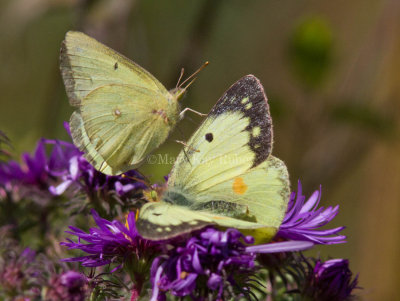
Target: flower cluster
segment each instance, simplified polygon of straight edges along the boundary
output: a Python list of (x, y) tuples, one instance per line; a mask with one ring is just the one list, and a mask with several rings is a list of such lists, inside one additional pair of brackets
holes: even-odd
[[(38, 143), (35, 151), (33, 155), (26, 153), (22, 154), (22, 165), (15, 161), (3, 162), (0, 163), (0, 188), (4, 191), (17, 191), (19, 198), (29, 197), (41, 203), (45, 200), (51, 199), (52, 195), (49, 190), (52, 185), (57, 183), (58, 178), (64, 171), (68, 169), (69, 161), (72, 157), (79, 155), (80, 153), (72, 144), (60, 141), (41, 139)], [(46, 146), (53, 146), (50, 155), (46, 155)]]
[(248, 283), (255, 272), (255, 255), (250, 253), (245, 252), (246, 245), (255, 242), (252, 237), (242, 235), (237, 229), (229, 229), (224, 232), (219, 231), (212, 228), (207, 228), (181, 244), (177, 243), (174, 248), (165, 254), (158, 257), (153, 261), (151, 272), (151, 278), (154, 290), (151, 300), (164, 300), (166, 292), (179, 297), (190, 296), (195, 300), (228, 300), (235, 296), (244, 295), (248, 296), (252, 294)]
[[(136, 194), (138, 189), (145, 188), (146, 185), (133, 179), (142, 178), (142, 177), (139, 173), (133, 170), (127, 172), (122, 176), (108, 176), (96, 170), (72, 144), (69, 144), (75, 149), (77, 153), (68, 159), (68, 168), (64, 168), (62, 173), (59, 173), (60, 182), (58, 185), (50, 187), (50, 191), (55, 195), (62, 195), (68, 188), (72, 189), (74, 194), (83, 192), (91, 199), (99, 198), (106, 199), (111, 195), (112, 196), (118, 198), (130, 196), (132, 197)], [(69, 133), (69, 128), (68, 124), (65, 124), (65, 128)]]
[[(145, 186), (142, 175), (133, 170), (127, 172), (122, 176), (109, 176), (98, 171), (85, 159), (82, 153), (72, 143), (56, 140), (40, 139), (33, 156), (27, 153), (22, 154), (22, 164), (16, 161), (0, 162), (0, 198), (5, 198), (10, 195), (16, 200), (27, 198), (31, 199), (42, 205), (48, 205), (55, 197), (62, 196), (72, 200), (77, 200), (78, 207), (84, 207), (81, 199), (87, 199), (91, 207), (96, 207), (103, 212), (106, 207), (110, 212), (110, 207), (117, 205), (128, 208), (132, 207), (134, 200), (140, 196), (141, 191)], [(65, 127), (69, 134), (69, 127), (66, 122)], [(49, 148), (51, 153), (46, 154)]]
[(65, 231), (78, 238), (77, 242), (70, 240), (60, 243), (70, 249), (79, 249), (91, 255), (79, 257), (63, 259), (68, 262), (77, 261), (81, 262), (83, 266), (90, 267), (96, 267), (115, 263), (122, 264), (130, 260), (132, 256), (136, 256), (138, 260), (141, 255), (151, 257), (157, 250), (157, 245), (141, 238), (136, 231), (135, 220), (135, 214), (132, 212), (128, 214), (125, 225), (121, 222), (117, 220), (109, 221), (100, 217), (96, 211), (92, 210), (92, 215), (98, 227), (90, 228), (89, 234), (76, 227), (70, 226), (71, 231)]
[[(153, 289), (150, 300), (165, 300), (167, 293), (179, 297), (189, 296), (194, 300), (223, 300), (235, 297), (255, 298), (254, 292), (250, 288), (254, 286), (253, 282), (259, 268), (266, 267), (275, 271), (289, 262), (285, 253), (306, 250), (315, 244), (334, 243), (343, 242), (345, 237), (340, 235), (331, 237), (332, 233), (336, 234), (343, 228), (337, 228), (333, 231), (329, 230), (321, 233), (317, 228), (321, 225), (325, 225), (334, 217), (322, 208), (317, 209), (315, 204), (320, 194), (314, 193), (305, 203), (305, 197), (301, 193), (301, 183), (299, 189), (297, 200), (292, 193), (290, 205), (282, 225), (285, 232), (279, 231), (275, 240), (268, 244), (262, 245), (253, 245), (254, 239), (249, 236), (245, 236), (235, 229), (220, 231), (210, 227), (194, 233), (189, 239), (179, 238), (163, 243), (155, 243), (147, 241), (141, 238), (136, 231), (134, 213), (129, 214), (125, 226), (118, 220), (110, 221), (100, 218), (96, 212), (91, 212), (98, 228), (90, 228), (90, 234), (71, 226), (69, 233), (79, 238), (77, 242), (70, 241), (62, 244), (72, 249), (79, 249), (90, 255), (66, 259), (66, 261), (81, 261), (83, 266), (98, 266), (112, 263), (125, 264), (129, 269), (132, 265), (128, 260), (133, 253), (136, 257), (137, 262), (144, 259), (137, 254), (153, 254), (147, 260), (152, 259), (158, 255), (152, 262), (149, 272)], [(271, 262), (273, 258), (278, 258), (279, 264), (265, 264), (265, 258)], [(261, 261), (257, 262), (257, 254), (271, 254), (275, 257), (259, 257)], [(355, 285), (347, 286), (349, 293), (353, 290)], [(307, 230), (307, 221), (310, 228), (308, 234), (304, 235)], [(137, 270), (129, 273), (137, 274)]]
[[(267, 244), (255, 246), (253, 237), (244, 235), (236, 229), (217, 229), (210, 226), (184, 236), (158, 242), (146, 240), (140, 236), (136, 229), (136, 207), (145, 187), (142, 175), (133, 169), (120, 176), (109, 176), (97, 171), (74, 145), (69, 142), (41, 139), (33, 155), (23, 154), (21, 163), (10, 160), (0, 161), (0, 207), (3, 213), (12, 212), (4, 219), (8, 225), (7, 232), (13, 234), (15, 239), (24, 232), (17, 230), (32, 221), (17, 218), (27, 207), (16, 210), (20, 202), (9, 202), (10, 199), (30, 199), (40, 204), (40, 219), (45, 221), (40, 225), (45, 231), (71, 217), (67, 214), (54, 213), (55, 221), (46, 218), (59, 200), (68, 200), (62, 206), (72, 208), (71, 198), (83, 208), (89, 203), (95, 225), (91, 227), (82, 215), (73, 218), (74, 225), (66, 232), (72, 237), (60, 243), (67, 248), (47, 244), (48, 234), (42, 236), (42, 244), (37, 244), (37, 249), (46, 249), (46, 254), (56, 254), (64, 259), (54, 268), (48, 268), (45, 264), (41, 265), (33, 249), (3, 248), (17, 251), (4, 253), (0, 259), (0, 297), (44, 298), (48, 300), (71, 300), (75, 301), (127, 297), (134, 301), (142, 298), (146, 300), (161, 301), (180, 298), (186, 300), (259, 300), (269, 298), (283, 300), (289, 291), (304, 299), (317, 300), (348, 300), (357, 286), (357, 277), (353, 277), (346, 259), (333, 259), (326, 261), (305, 258), (301, 252), (318, 244), (326, 245), (344, 243), (347, 238), (340, 233), (345, 227), (330, 228), (329, 224), (338, 214), (339, 206), (321, 207), (321, 188), (306, 199), (299, 181), (297, 192), (292, 192), (285, 217), (275, 237)], [(8, 142), (0, 131), (0, 143)], [(77, 272), (79, 263), (85, 273)], [(53, 267), (55, 261), (46, 259)], [(100, 271), (97, 277), (93, 276), (94, 271)]]

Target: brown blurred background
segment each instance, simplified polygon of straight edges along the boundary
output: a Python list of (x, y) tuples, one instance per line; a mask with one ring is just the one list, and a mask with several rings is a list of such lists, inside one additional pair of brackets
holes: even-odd
[[(274, 125), (274, 154), (286, 162), (291, 173), (292, 189), (297, 189), (296, 183), (299, 178), (307, 195), (322, 185), (322, 206), (340, 204), (341, 210), (333, 225), (347, 225), (348, 244), (334, 246), (322, 246), (316, 251), (325, 256), (350, 258), (353, 271), (359, 274), (362, 300), (398, 300), (400, 237), (400, 162), (399, 125), (400, 101), (400, 0), (304, 1), (174, 0), (165, 1), (155, 0), (1, 0), (0, 8), (0, 127), (12, 140), (17, 153), (33, 149), (39, 137), (69, 139), (61, 124), (70, 117), (72, 110), (68, 104), (58, 67), (59, 48), (65, 32), (72, 29), (84, 31), (131, 58), (151, 72), (169, 89), (175, 86), (181, 67), (185, 67), (188, 76), (207, 59), (210, 63), (184, 98), (183, 105), (206, 113), (227, 88), (242, 76), (251, 73), (260, 78), (269, 98)], [(187, 139), (201, 120), (190, 112), (168, 142), (156, 152), (174, 157), (181, 148), (172, 139)], [(141, 168), (156, 181), (169, 172), (170, 165), (152, 165)]]

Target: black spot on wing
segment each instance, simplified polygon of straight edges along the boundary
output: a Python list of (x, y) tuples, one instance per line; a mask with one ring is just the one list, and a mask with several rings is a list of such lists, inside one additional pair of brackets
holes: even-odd
[(117, 70), (118, 68), (118, 63), (117, 61), (114, 65), (114, 70)]
[(244, 116), (250, 118), (250, 124), (244, 129), (250, 133), (250, 140), (248, 144), (256, 156), (252, 167), (254, 167), (265, 161), (272, 151), (272, 140), (273, 136), (272, 129), (272, 122), (269, 110), (269, 106), (267, 100), (263, 87), (259, 80), (254, 75), (247, 75), (231, 86), (218, 101), (211, 111), (209, 116), (217, 116), (226, 112), (242, 112)]
[(208, 142), (212, 142), (213, 140), (213, 134), (211, 133), (207, 133), (205, 136), (205, 138)]

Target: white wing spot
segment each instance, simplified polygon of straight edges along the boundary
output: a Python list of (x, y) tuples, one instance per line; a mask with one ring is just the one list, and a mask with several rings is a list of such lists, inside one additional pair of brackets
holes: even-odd
[(258, 137), (260, 135), (261, 129), (259, 126), (257, 126), (253, 128), (252, 132), (252, 136), (254, 137)]
[(249, 100), (249, 99), (247, 96), (245, 99), (244, 97), (241, 101), (242, 104), (244, 104), (248, 102)]
[(172, 230), (170, 227), (166, 227), (165, 230), (169, 232)]
[(162, 228), (160, 227), (159, 227), (155, 230), (158, 232), (162, 232)]
[(191, 225), (195, 225), (199, 223), (195, 220), (192, 221), (188, 223)]
[(252, 103), (248, 103), (245, 107), (246, 111), (247, 110), (251, 109), (252, 105)]

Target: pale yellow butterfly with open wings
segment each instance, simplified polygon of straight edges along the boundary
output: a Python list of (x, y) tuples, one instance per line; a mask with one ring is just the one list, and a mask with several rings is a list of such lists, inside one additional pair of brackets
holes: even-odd
[(221, 97), (202, 124), (192, 136), (177, 158), (165, 187), (157, 197), (154, 193), (147, 193), (148, 202), (139, 211), (136, 227), (142, 237), (152, 240), (165, 240), (211, 225), (237, 228), (254, 236), (258, 242), (269, 241), (278, 230), (286, 211), (290, 190), (287, 168), (281, 160), (271, 155), (272, 145), (272, 124), (267, 101), (262, 85), (256, 77), (249, 75), (239, 80)]

